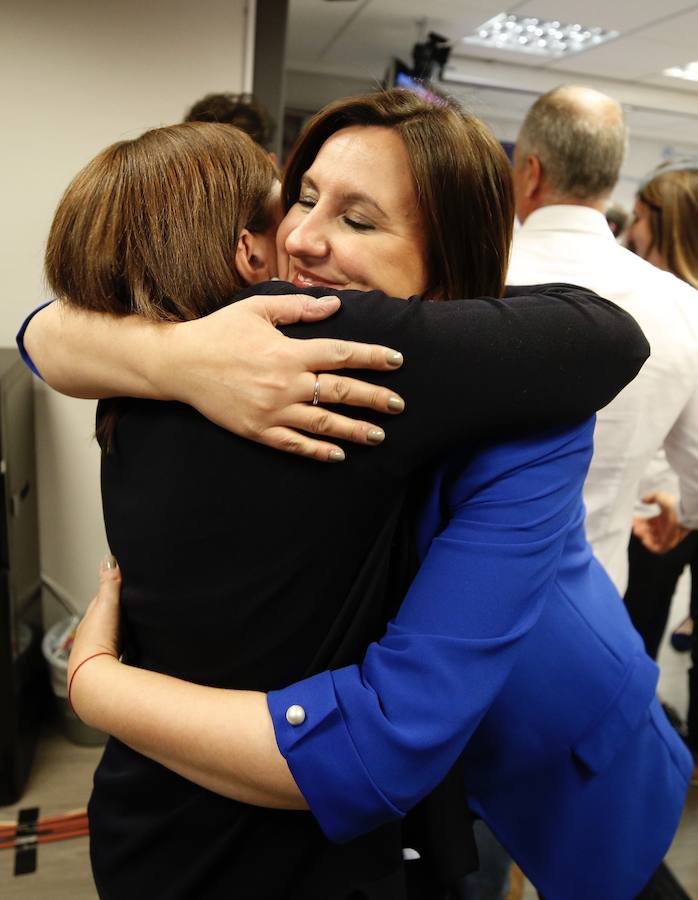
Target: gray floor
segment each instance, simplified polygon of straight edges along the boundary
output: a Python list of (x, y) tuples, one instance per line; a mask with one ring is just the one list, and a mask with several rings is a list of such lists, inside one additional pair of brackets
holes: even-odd
[[(94, 900), (96, 896), (90, 873), (86, 837), (42, 846), (38, 849), (38, 867), (34, 874), (14, 878), (14, 851), (0, 850), (0, 896), (5, 900)], [(57, 815), (84, 807), (89, 795), (92, 773), (100, 754), (99, 749), (74, 746), (54, 731), (48, 729), (41, 742), (32, 774), (20, 807), (39, 806), (42, 816)], [(668, 864), (692, 899), (698, 900), (698, 788), (691, 788), (682, 823), (667, 858)], [(689, 662), (687, 656), (677, 654), (665, 645), (660, 656), (662, 675), (660, 686), (662, 697), (683, 712), (687, 706), (686, 673)], [(682, 582), (672, 612), (672, 622), (678, 622), (685, 616), (688, 604), (688, 582)], [(15, 822), (18, 806), (0, 808), (0, 822)], [(524, 891), (524, 900), (534, 900), (536, 893), (528, 884)]]
[[(39, 807), (41, 817), (59, 815), (85, 808), (91, 788), (92, 774), (102, 751), (98, 748), (79, 747), (71, 743), (53, 729), (47, 728), (40, 742), (28, 785), (19, 805), (0, 808), (0, 822), (15, 823), (17, 808)], [(6, 900), (94, 900), (97, 896), (92, 880), (89, 862), (87, 837), (41, 845), (38, 849), (38, 865), (35, 873), (14, 878), (14, 850), (0, 850), (0, 897)]]
[[(691, 787), (680, 829), (667, 856), (667, 863), (692, 899), (698, 900), (698, 787)], [(687, 681), (687, 673), (690, 663), (689, 654), (676, 654), (665, 639), (659, 659), (661, 669), (660, 690), (663, 699), (671, 703), (684, 715), (687, 707), (688, 694)], [(690, 581), (687, 572), (680, 584), (673, 606), (670, 627), (675, 627), (688, 613)]]

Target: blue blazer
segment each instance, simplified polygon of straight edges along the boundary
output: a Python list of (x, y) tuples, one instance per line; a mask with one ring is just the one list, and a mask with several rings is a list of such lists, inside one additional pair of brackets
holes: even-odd
[[(630, 900), (640, 891), (662, 859), (679, 822), (693, 761), (655, 699), (658, 668), (647, 656), (618, 595), (585, 539), (581, 490), (592, 451), (593, 422), (487, 447), (463, 464), (455, 460), (438, 470), (420, 529), (421, 569), (382, 641), (369, 647), (362, 665), (321, 673), (268, 696), (279, 747), (321, 827), (332, 840), (344, 841), (402, 815), (431, 791), (462, 754), (469, 805), (484, 819), (547, 900)], [(288, 721), (285, 714), (291, 705), (303, 706), (305, 719)]]

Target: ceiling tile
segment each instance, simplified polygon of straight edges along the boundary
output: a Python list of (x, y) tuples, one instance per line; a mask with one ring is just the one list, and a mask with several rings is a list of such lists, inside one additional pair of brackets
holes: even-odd
[(417, 38), (414, 23), (408, 20), (401, 21), (386, 17), (373, 17), (369, 28), (363, 23), (354, 22), (343, 32), (322, 57), (322, 62), (340, 66), (363, 67), (373, 77), (383, 73), (391, 57), (396, 56), (411, 66), (411, 50)]
[[(353, 62), (367, 61), (370, 45), (373, 49), (373, 65), (381, 65), (379, 58), (386, 58), (395, 53), (409, 59), (412, 47), (424, 30), (440, 33), (456, 42), (483, 22), (500, 12), (503, 0), (470, 0), (466, 4), (459, 0), (432, 0), (425, 9), (424, 0), (372, 0), (365, 4), (358, 0), (354, 2), (325, 2), (321, 0), (291, 0), (288, 51), (289, 58), (295, 60), (319, 61), (321, 53), (325, 62), (329, 62), (327, 53), (322, 54), (334, 36), (339, 35), (338, 41), (329, 47), (329, 54), (339, 49), (343, 60), (330, 60), (334, 65), (346, 62), (346, 46), (349, 39), (353, 42), (350, 54)], [(379, 35), (385, 45), (379, 48), (377, 41)], [(351, 26), (342, 32), (349, 21)]]
[(548, 66), (549, 70), (631, 80), (640, 79), (661, 73), (663, 69), (677, 63), (677, 47), (637, 37), (621, 37), (604, 45), (564, 59), (552, 61)]
[(454, 47), (451, 58), (460, 60), (467, 59), (487, 60), (519, 66), (525, 66), (533, 68), (539, 68), (546, 67), (551, 62), (551, 58), (530, 53), (525, 53), (492, 47), (483, 47), (462, 43)]
[[(337, 39), (327, 48), (322, 57), (323, 62), (335, 65), (370, 66), (372, 76), (383, 72), (391, 56), (398, 56), (410, 65), (412, 47), (423, 35), (425, 28), (423, 21), (425, 11), (424, 0), (371, 0), (341, 33), (337, 33)], [(498, 11), (501, 0), (485, 0), (481, 2), (464, 4), (453, 0), (437, 0), (429, 5), (429, 17), (426, 21), (426, 29), (440, 33), (456, 42), (464, 35), (471, 32), (483, 21)]]
[(291, 60), (297, 60), (309, 62), (316, 62), (325, 47), (336, 33), (341, 29), (354, 13), (359, 4), (339, 2), (328, 3), (321, 0), (291, 0), (287, 41), (287, 57)]
[(653, 24), (647, 33), (643, 32), (642, 36), (683, 47), (692, 52), (692, 60), (698, 60), (698, 4), (694, 9), (682, 15), (673, 16), (665, 21)]
[(372, 0), (366, 7), (366, 12), (370, 15), (376, 15), (387, 14), (393, 17), (407, 18), (414, 22), (426, 18), (428, 30), (437, 30), (432, 27), (432, 19), (443, 19), (449, 21), (456, 21), (460, 18), (473, 20), (476, 25), (502, 11), (505, 0), (469, 0), (465, 2), (461, 0), (432, 0), (427, 4), (422, 0)]

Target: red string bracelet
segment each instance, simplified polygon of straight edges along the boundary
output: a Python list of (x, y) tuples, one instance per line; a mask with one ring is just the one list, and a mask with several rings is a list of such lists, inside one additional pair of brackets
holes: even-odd
[(72, 704), (71, 697), (72, 686), (76, 675), (82, 666), (89, 661), (95, 658), (103, 655), (107, 655), (115, 659), (119, 659), (116, 655), (107, 651), (103, 651), (91, 655), (82, 660), (74, 670), (70, 679), (68, 690), (68, 703), (73, 714), (77, 716), (77, 714)]

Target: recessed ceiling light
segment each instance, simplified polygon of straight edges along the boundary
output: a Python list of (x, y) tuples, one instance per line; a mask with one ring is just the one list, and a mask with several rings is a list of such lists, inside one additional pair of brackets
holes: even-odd
[(698, 81), (698, 61), (691, 62), (682, 67), (672, 67), (664, 70), (663, 74), (673, 77), (681, 78), (693, 81)]
[(527, 16), (523, 17), (503, 12), (478, 27), (474, 34), (463, 38), (464, 43), (473, 45), (551, 57), (560, 57), (583, 51), (599, 45), (618, 36), (620, 32), (578, 24), (568, 24), (555, 20)]

